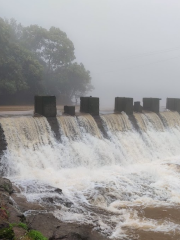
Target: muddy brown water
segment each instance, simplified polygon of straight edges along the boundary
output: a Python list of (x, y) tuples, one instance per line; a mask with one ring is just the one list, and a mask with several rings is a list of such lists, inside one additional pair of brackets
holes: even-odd
[[(175, 206), (177, 207), (160, 207), (152, 208), (150, 207), (136, 208), (137, 213), (138, 211), (138, 216), (140, 216), (143, 222), (143, 218), (145, 218), (151, 220), (158, 220), (159, 222), (163, 221), (172, 222), (176, 224), (180, 224), (180, 206)], [(167, 232), (155, 232), (147, 229), (139, 228), (131, 228), (125, 227), (125, 229), (128, 235), (129, 235), (129, 239), (136, 240), (136, 239), (143, 240), (180, 240), (180, 232), (178, 231), (174, 231), (166, 233)], [(32, 105), (30, 106), (0, 106), (0, 116), (7, 115), (33, 115), (34, 110), (34, 106)], [(63, 106), (58, 104), (57, 109), (59, 112), (63, 112)]]

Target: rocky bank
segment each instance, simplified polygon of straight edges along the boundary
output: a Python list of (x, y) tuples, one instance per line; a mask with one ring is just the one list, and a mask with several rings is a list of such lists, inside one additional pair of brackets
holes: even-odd
[[(11, 181), (5, 178), (0, 178), (0, 239), (22, 239), (26, 240), (30, 239), (43, 240), (48, 239), (53, 240), (57, 239), (58, 240), (104, 240), (108, 239), (104, 236), (103, 236), (98, 232), (94, 231), (92, 226), (87, 225), (83, 225), (72, 223), (66, 223), (59, 220), (51, 213), (52, 209), (48, 209), (46, 205), (35, 204), (28, 202), (25, 197), (21, 195), (19, 191), (11, 182)], [(41, 235), (32, 236), (33, 230), (39, 231), (43, 236), (39, 237)], [(61, 189), (54, 189), (61, 194), (62, 194)]]

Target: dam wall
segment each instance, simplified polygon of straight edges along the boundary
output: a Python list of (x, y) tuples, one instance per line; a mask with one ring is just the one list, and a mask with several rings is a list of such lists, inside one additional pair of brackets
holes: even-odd
[[(124, 112), (120, 112), (108, 114), (92, 115), (88, 113), (77, 113), (74, 117), (66, 114), (54, 117), (45, 117), (40, 115), (30, 116), (6, 116), (0, 117), (0, 135), (1, 147), (0, 174), (10, 179), (19, 190), (21, 195), (29, 202), (42, 204), (49, 206), (54, 216), (63, 222), (75, 222), (81, 224), (90, 224), (112, 239), (121, 239), (125, 226), (133, 230), (135, 225), (138, 229), (147, 230), (146, 226), (155, 232), (159, 231), (172, 234), (176, 228), (179, 232), (179, 225), (174, 223), (174, 218), (169, 222), (165, 219), (155, 221), (147, 215), (141, 215), (145, 208), (156, 213), (158, 208), (165, 210), (172, 208), (176, 211), (180, 201), (180, 194), (179, 190), (180, 180), (180, 114), (176, 111), (166, 111), (156, 113), (142, 110), (138, 103), (138, 109), (129, 115)], [(128, 234), (126, 228), (124, 233)], [(29, 209), (26, 213), (30, 213)]]
[(0, 124), (0, 159), (1, 157), (6, 149), (7, 149), (7, 143), (5, 137), (4, 132), (1, 126)]
[[(57, 142), (62, 142), (62, 138), (65, 136), (73, 139), (77, 134), (80, 130), (83, 125), (87, 132), (93, 136), (98, 132), (97, 136), (100, 136), (105, 139), (109, 139), (108, 133), (109, 129), (113, 129), (118, 132), (121, 131), (126, 131), (130, 129), (134, 129), (135, 131), (140, 132), (145, 129), (145, 121), (150, 121), (154, 126), (157, 120), (161, 122), (159, 130), (163, 128), (169, 127), (170, 121), (176, 121), (171, 119), (176, 117), (177, 124), (175, 124), (176, 127), (180, 125), (180, 122), (178, 122), (179, 116), (179, 112), (172, 112), (168, 111), (157, 114), (151, 112), (145, 113), (139, 113), (135, 112), (131, 115), (127, 115), (123, 113), (105, 114), (96, 116), (92, 116), (89, 114), (79, 114), (76, 116), (65, 115), (54, 117), (45, 117), (41, 116), (37, 117), (29, 116), (14, 116), (4, 117), (0, 118), (0, 156), (2, 156), (4, 151), (7, 149), (7, 141), (5, 135), (3, 126), (7, 123), (6, 135), (11, 128), (16, 126), (17, 134), (18, 136), (18, 131), (22, 132), (23, 129), (29, 132), (34, 131), (34, 126), (31, 130), (30, 122), (38, 125), (39, 123), (38, 129), (40, 130), (42, 126), (42, 122), (46, 122), (49, 133), (54, 137)], [(96, 131), (90, 131), (95, 127)], [(28, 134), (25, 131), (24, 134)], [(35, 134), (40, 134), (41, 132)], [(15, 131), (12, 133), (15, 134)]]
[[(129, 216), (128, 210), (131, 205), (142, 209), (145, 205), (154, 206), (160, 205), (165, 206), (179, 203), (179, 188), (180, 180), (179, 173), (180, 159), (180, 113), (173, 111), (167, 111), (156, 114), (152, 112), (136, 113), (129, 115), (122, 113), (93, 116), (89, 114), (80, 114), (76, 116), (70, 116), (64, 115), (53, 118), (26, 116), (0, 117), (1, 133), (1, 149), (0, 170), (1, 176), (8, 178), (20, 189), (22, 195), (26, 197), (28, 202), (37, 202), (46, 204), (58, 208), (54, 210), (54, 216), (63, 221), (76, 221), (82, 224), (93, 223), (99, 218), (102, 223), (103, 230), (106, 222), (108, 234), (114, 234), (119, 226), (120, 218), (125, 224)], [(68, 199), (69, 205), (63, 205), (62, 199)], [(63, 195), (54, 191), (54, 189), (62, 189)], [(132, 217), (137, 221), (136, 211)], [(118, 216), (119, 209), (123, 210)]]
[[(69, 157), (69, 164), (77, 158), (82, 158), (84, 157), (79, 155), (81, 151), (76, 149), (72, 149), (75, 143), (80, 146), (86, 142), (86, 147), (91, 148), (92, 141), (97, 141), (98, 145), (103, 142), (107, 146), (107, 140), (113, 149), (117, 145), (119, 153), (128, 154), (130, 149), (134, 151), (136, 147), (140, 148), (144, 145), (144, 150), (151, 156), (152, 152), (160, 151), (159, 146), (161, 146), (162, 152), (166, 146), (169, 150), (169, 154), (173, 148), (174, 149), (173, 143), (167, 143), (171, 140), (166, 141), (166, 135), (171, 134), (168, 139), (171, 139), (173, 134), (176, 133), (174, 137), (178, 144), (180, 140), (177, 134), (180, 134), (180, 116), (178, 112), (165, 111), (157, 114), (152, 112), (140, 113), (134, 113), (128, 116), (127, 114), (123, 113), (106, 114), (97, 116), (92, 116), (89, 114), (80, 114), (76, 116), (68, 116), (66, 115), (54, 117), (34, 117), (30, 116), (2, 117), (0, 119), (0, 153), (1, 157), (8, 153), (12, 154), (13, 153), (21, 154), (25, 151), (32, 151), (32, 156), (37, 150), (47, 148), (52, 149), (57, 147), (59, 154), (62, 154), (62, 165), (66, 158), (63, 161), (63, 156), (64, 152), (71, 152)], [(103, 151), (100, 146), (98, 151)], [(138, 157), (142, 157), (140, 151)], [(176, 148), (177, 152), (179, 151), (179, 147)], [(46, 154), (46, 149), (45, 151), (42, 155)], [(157, 134), (157, 138), (153, 137)], [(124, 141), (128, 142), (124, 145)], [(118, 161), (121, 161), (121, 156)], [(170, 149), (171, 144), (172, 145), (172, 149)], [(136, 142), (136, 138), (139, 140)], [(80, 150), (84, 151), (83, 148)], [(99, 158), (99, 155), (96, 160)]]

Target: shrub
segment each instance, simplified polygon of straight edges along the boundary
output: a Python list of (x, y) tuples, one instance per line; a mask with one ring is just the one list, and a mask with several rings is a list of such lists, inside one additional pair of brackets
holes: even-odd
[(47, 238), (42, 235), (39, 231), (34, 230), (30, 230), (27, 235), (29, 237), (33, 239), (34, 240), (49, 240)]

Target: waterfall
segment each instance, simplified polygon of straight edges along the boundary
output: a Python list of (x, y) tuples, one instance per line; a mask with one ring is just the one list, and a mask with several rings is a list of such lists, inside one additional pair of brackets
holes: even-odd
[(84, 133), (88, 133), (99, 138), (103, 138), (102, 137), (100, 130), (99, 130), (97, 125), (92, 116), (88, 114), (81, 116), (78, 117), (78, 121), (82, 132)]
[(75, 117), (67, 116), (59, 116), (61, 117), (57, 117), (57, 121), (58, 120), (61, 132), (61, 134), (65, 136), (70, 139), (80, 138), (81, 136), (80, 130), (76, 119)]
[(10, 118), (2, 118), (0, 119), (0, 123), (5, 133), (6, 139), (8, 145), (8, 149), (11, 151), (15, 151), (23, 148), (26, 149), (31, 148), (35, 150), (40, 146), (51, 144), (51, 130), (46, 118), (42, 117), (38, 118), (28, 117), (12, 117)]
[(130, 130), (132, 129), (132, 125), (129, 120), (126, 114), (111, 114), (109, 115), (102, 115), (101, 117), (104, 122), (106, 126), (106, 129), (109, 131), (115, 132), (120, 131), (125, 131)]
[[(5, 155), (9, 154), (14, 157), (13, 163), (18, 162), (16, 169), (20, 162), (27, 166), (41, 166), (45, 168), (49, 167), (54, 168), (58, 167), (60, 169), (64, 167), (87, 166), (91, 167), (118, 164), (122, 165), (130, 163), (143, 162), (169, 157), (180, 154), (179, 146), (180, 142), (180, 115), (176, 112), (164, 112), (159, 115), (152, 113), (135, 113), (134, 118), (139, 129), (134, 129), (133, 125), (126, 114), (110, 114), (101, 116), (103, 127), (107, 133), (108, 139), (104, 139), (103, 136), (94, 119), (91, 115), (87, 114), (75, 117), (67, 116), (59, 116), (57, 119), (62, 140), (58, 143), (54, 136), (50, 126), (46, 118), (42, 117), (37, 118), (29, 117), (12, 117), (0, 118), (0, 123), (4, 131), (8, 147)], [(10, 157), (7, 158), (10, 165)], [(12, 171), (13, 173), (13, 167), (10, 167)], [(20, 160), (22, 157), (22, 162)]]
[[(123, 230), (123, 226), (132, 227), (136, 218), (138, 228), (143, 228), (141, 221), (136, 211), (139, 206), (174, 206), (180, 202), (180, 176), (179, 172), (180, 160), (180, 115), (176, 112), (167, 111), (159, 114), (151, 113), (136, 113), (130, 118), (125, 113), (102, 115), (100, 117), (104, 130), (108, 134), (105, 139), (94, 118), (88, 114), (80, 115), (75, 117), (67, 116), (58, 116), (57, 120), (61, 141), (56, 139), (49, 123), (45, 117), (1, 117), (0, 121), (7, 143), (7, 149), (1, 159), (0, 168), (4, 175), (12, 180), (21, 190), (28, 200), (41, 202), (45, 195), (55, 196), (52, 192), (48, 192), (49, 186), (61, 188), (64, 194), (73, 204), (73, 208), (62, 207), (61, 211), (57, 209), (54, 213), (56, 217), (64, 221), (76, 221), (89, 224), (97, 224), (102, 232), (111, 237), (119, 237)], [(171, 231), (169, 227), (180, 228), (180, 226), (165, 222), (160, 225), (147, 219), (143, 219), (154, 231), (163, 230)], [(134, 209), (128, 210), (130, 205)], [(56, 201), (57, 206), (62, 205)]]
[(180, 117), (179, 113), (175, 112), (165, 111), (167, 112), (161, 112), (160, 114), (162, 118), (163, 122), (166, 127), (173, 128), (180, 128)]

